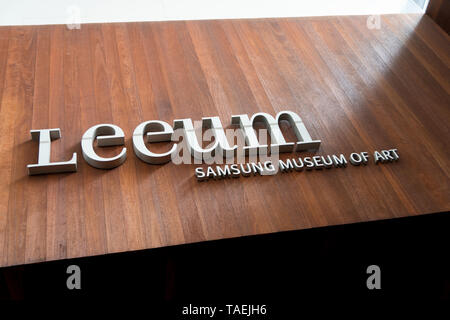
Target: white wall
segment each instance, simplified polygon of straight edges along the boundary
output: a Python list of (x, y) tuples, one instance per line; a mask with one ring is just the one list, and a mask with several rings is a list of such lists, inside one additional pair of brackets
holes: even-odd
[(149, 21), (176, 20), (218, 19), (229, 18), (289, 17), (308, 16), (371, 14), (402, 13), (419, 13), (424, 11), (412, 0), (39, 0), (0, 0), (0, 25), (26, 25), (106, 22)]

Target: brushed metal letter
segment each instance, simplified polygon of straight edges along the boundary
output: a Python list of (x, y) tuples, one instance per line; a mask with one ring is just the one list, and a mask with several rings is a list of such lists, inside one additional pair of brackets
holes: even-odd
[(260, 145), (254, 129), (253, 130), (253, 125), (249, 118), (245, 113), (240, 115), (232, 115), (231, 120), (233, 125), (239, 125), (239, 126), (243, 133), (246, 145), (244, 147), (245, 155), (267, 154), (267, 145)]
[(202, 126), (211, 130), (215, 138), (214, 144), (210, 147), (205, 149), (202, 148), (198, 141), (193, 124), (191, 119), (178, 119), (174, 120), (174, 130), (183, 129), (184, 131), (184, 136), (187, 142), (187, 146), (192, 156), (197, 159), (202, 160), (206, 160), (210, 159), (214, 156), (216, 151), (223, 154), (223, 156), (228, 157), (232, 156), (237, 148), (238, 146), (230, 147), (219, 118), (217, 117), (206, 117), (202, 119)]
[[(312, 140), (312, 139), (308, 131), (304, 125), (302, 120), (299, 115), (291, 111), (282, 111), (277, 114), (276, 121), (277, 125), (280, 120), (286, 120), (290, 123), (294, 130), (296, 136), (299, 141), (297, 142), (295, 147), (295, 151), (314, 150), (318, 149), (322, 140)], [(280, 147), (280, 152), (284, 152), (281, 149)]]
[(172, 153), (176, 151), (177, 147), (176, 142), (169, 152), (163, 153), (155, 153), (150, 151), (146, 146), (144, 140), (144, 135), (147, 135), (147, 142), (164, 142), (171, 141), (173, 132), (173, 129), (167, 122), (156, 120), (144, 122), (138, 125), (134, 131), (133, 136), (133, 147), (136, 155), (143, 161), (150, 164), (162, 164), (170, 161)]
[[(246, 150), (246, 154), (255, 152), (257, 149), (261, 155), (268, 147), (265, 145), (260, 145), (252, 125), (256, 122), (260, 122), (264, 123), (270, 135), (272, 143), (271, 146), (271, 152), (291, 152), (295, 149), (297, 151), (312, 149), (318, 149), (321, 142), (320, 140), (312, 140), (300, 117), (295, 113), (291, 111), (280, 111), (275, 118), (268, 114), (263, 112), (254, 114), (250, 120), (246, 114), (232, 116), (232, 124), (239, 125), (243, 132), (247, 146), (243, 148)], [(299, 141), (296, 143), (286, 141), (280, 129), (279, 124), (279, 120), (287, 120), (293, 128), (296, 136)]]
[(125, 136), (123, 130), (118, 126), (110, 124), (99, 124), (88, 129), (83, 135), (81, 143), (83, 155), (84, 159), (93, 167), (101, 169), (112, 169), (122, 164), (126, 159), (126, 148), (124, 147), (120, 153), (120, 154), (114, 157), (108, 158), (98, 156), (94, 150), (93, 145), (96, 138), (97, 138), (98, 147), (123, 145)]
[(292, 152), (296, 143), (290, 142), (286, 142), (278, 124), (278, 116), (277, 119), (266, 113), (262, 112), (261, 113), (257, 113), (253, 115), (251, 119), (251, 123), (259, 122), (263, 122), (268, 131), (270, 135), (272, 143), (271, 144), (271, 153), (278, 152)]
[(215, 152), (221, 155), (226, 158), (229, 158), (234, 156), (238, 146), (230, 147), (222, 125), (220, 120), (218, 116), (214, 117), (206, 117), (202, 118), (202, 123), (204, 127), (210, 129), (215, 137), (216, 143), (216, 147)]
[(54, 129), (48, 129), (32, 130), (30, 131), (32, 140), (39, 141), (39, 147), (38, 164), (31, 164), (27, 165), (29, 175), (45, 174), (52, 173), (75, 172), (77, 171), (77, 154), (73, 153), (72, 159), (66, 162), (50, 162), (51, 148), (51, 141), (61, 138), (60, 128), (56, 128)]

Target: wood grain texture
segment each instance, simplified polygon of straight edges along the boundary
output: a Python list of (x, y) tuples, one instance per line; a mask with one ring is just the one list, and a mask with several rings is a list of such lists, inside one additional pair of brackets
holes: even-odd
[(426, 13), (428, 15), (444, 30), (450, 35), (450, 2), (447, 0), (430, 0), (427, 8)]
[[(450, 154), (450, 38), (425, 15), (389, 15), (381, 17), (381, 29), (368, 30), (365, 17), (343, 17), (102, 24), (82, 25), (81, 30), (70, 30), (63, 26), (0, 27), (0, 175), (0, 265), (4, 266), (133, 250), (256, 234), (389, 218), (450, 210), (449, 158)], [(194, 165), (147, 165), (134, 156), (131, 138), (134, 129), (141, 121), (156, 119), (172, 123), (174, 119), (219, 116), (225, 126), (230, 127), (231, 115), (264, 111), (273, 114), (286, 109), (299, 113), (313, 138), (323, 140), (318, 155), (398, 148), (401, 158), (399, 162), (382, 165), (281, 174), (271, 177), (254, 177), (198, 183), (193, 175)], [(121, 167), (107, 171), (92, 168), (82, 158), (80, 139), (85, 130), (98, 123), (114, 123), (125, 131), (128, 159)], [(52, 143), (52, 160), (67, 160), (74, 151), (78, 154), (78, 173), (29, 177), (25, 165), (36, 162), (38, 145), (30, 139), (29, 129), (61, 127), (62, 138)], [(119, 148), (97, 151), (112, 156)], [(284, 154), (284, 158), (309, 154)], [(157, 148), (168, 150), (170, 143)]]

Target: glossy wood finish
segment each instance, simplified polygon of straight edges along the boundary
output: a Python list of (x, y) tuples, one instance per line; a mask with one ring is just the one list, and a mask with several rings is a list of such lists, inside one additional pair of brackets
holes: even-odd
[(443, 29), (450, 35), (450, 1), (446, 0), (430, 0), (427, 8), (426, 13)]
[[(368, 30), (365, 17), (351, 17), (103, 24), (82, 25), (81, 30), (69, 30), (64, 26), (0, 27), (0, 175), (0, 265), (4, 266), (180, 244), (207, 240), (380, 219), (450, 210), (449, 160), (450, 154), (450, 40), (426, 15), (391, 15), (381, 17), (381, 29)], [(299, 112), (313, 138), (323, 140), (318, 155), (398, 148), (401, 158), (398, 163), (285, 174), (198, 183), (193, 175), (194, 165), (148, 165), (139, 160), (132, 151), (132, 132), (141, 121), (155, 119), (167, 121), (185, 117), (220, 116), (223, 124), (229, 126), (231, 114), (266, 112), (273, 114), (284, 109)], [(108, 171), (92, 168), (82, 159), (80, 141), (84, 130), (97, 123), (114, 123), (124, 130), (129, 154), (124, 166)], [(61, 127), (62, 139), (52, 143), (52, 159), (67, 160), (73, 152), (78, 152), (78, 173), (28, 177), (25, 165), (37, 160), (37, 143), (31, 141), (29, 129)], [(98, 151), (104, 154), (114, 154), (118, 149)], [(286, 154), (288, 158), (308, 154)], [(168, 150), (169, 144), (159, 148)]]

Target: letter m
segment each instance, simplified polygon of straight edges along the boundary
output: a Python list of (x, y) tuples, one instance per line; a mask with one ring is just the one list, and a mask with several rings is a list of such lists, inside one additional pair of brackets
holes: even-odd
[[(279, 150), (279, 152), (287, 152), (307, 150), (314, 150), (319, 148), (321, 141), (312, 139), (302, 120), (299, 115), (291, 111), (280, 111), (275, 118), (269, 114), (263, 112), (254, 114), (250, 120), (247, 115), (240, 115), (232, 116), (232, 123), (241, 125), (239, 126), (243, 131), (248, 148), (258, 148), (260, 145), (253, 128), (253, 123), (263, 123), (268, 131), (270, 135), (272, 143), (271, 148), (272, 152)], [(279, 120), (285, 120), (289, 122), (298, 140), (296, 143), (286, 141), (281, 131), (279, 124)]]

